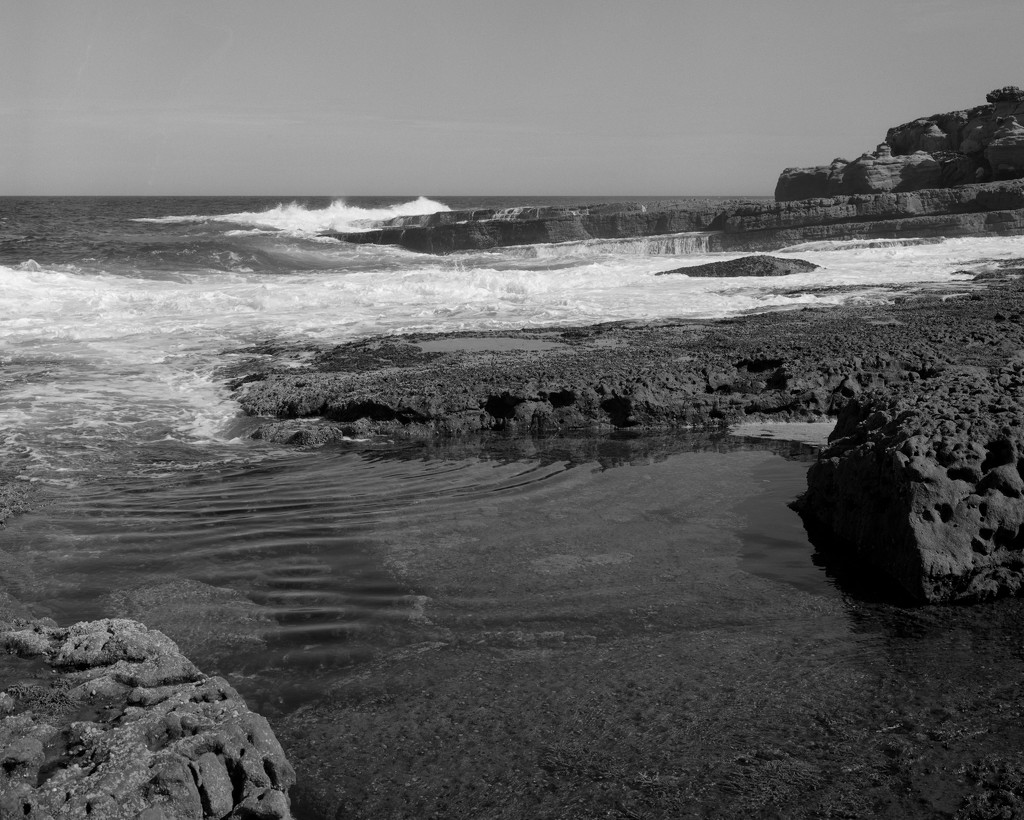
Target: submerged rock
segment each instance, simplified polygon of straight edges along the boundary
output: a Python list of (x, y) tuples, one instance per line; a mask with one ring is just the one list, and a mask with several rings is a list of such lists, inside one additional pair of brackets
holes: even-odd
[(661, 272), (655, 275), (682, 274), (692, 277), (733, 277), (752, 276), (757, 277), (780, 276), (813, 271), (819, 269), (818, 265), (803, 260), (782, 258), (765, 255), (754, 255), (731, 260), (678, 268)]
[(46, 621), (8, 621), (0, 625), (0, 680), (12, 683), (0, 697), (0, 816), (33, 820), (87, 818), (91, 820), (213, 818), (284, 820), (291, 817), (287, 793), (295, 775), (266, 719), (250, 711), (238, 693), (222, 678), (204, 676), (165, 635), (133, 621), (107, 619), (60, 628)]
[(1024, 355), (1018, 353), (1008, 366), (994, 369), (967, 366), (946, 369), (895, 395), (876, 392), (851, 400), (842, 411), (828, 447), (808, 472), (808, 489), (795, 506), (823, 545), (852, 555), (857, 562), (888, 575), (919, 602), (975, 601), (1022, 592), (1024, 585)]
[(265, 647), (265, 635), (274, 631), (278, 625), (266, 610), (235, 590), (210, 585), (190, 579), (178, 579), (127, 590), (119, 590), (107, 596), (102, 603), (104, 613), (115, 617), (136, 619), (171, 636), (188, 656), (197, 659), (216, 655), (221, 657), (230, 652), (257, 652)]

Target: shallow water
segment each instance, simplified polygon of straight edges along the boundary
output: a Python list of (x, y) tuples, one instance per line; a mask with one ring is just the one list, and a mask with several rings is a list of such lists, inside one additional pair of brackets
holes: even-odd
[[(329, 675), (347, 674), (351, 666), (417, 639), (435, 586), (451, 584), (454, 578), (426, 580), (416, 562), (443, 562), (450, 544), (471, 536), (483, 551), (502, 550), (510, 532), (527, 539), (538, 508), (562, 507), (560, 540), (576, 540), (587, 519), (607, 514), (619, 486), (631, 488), (651, 462), (686, 477), (695, 458), (717, 471), (728, 485), (732, 470), (754, 471), (756, 493), (749, 499), (748, 572), (788, 575), (788, 581), (829, 593), (823, 572), (813, 566), (799, 520), (784, 505), (799, 491), (805, 465), (773, 454), (771, 450), (809, 453), (804, 446), (683, 435), (658, 443), (596, 438), (533, 443), (506, 441), (449, 448), (412, 445), (270, 453), (248, 462), (199, 463), (188, 470), (150, 471), (83, 484), (72, 494), (55, 494), (41, 511), (12, 521), (4, 537), (5, 580), (16, 598), (61, 623), (108, 616), (130, 616), (169, 633), (201, 668), (229, 675), (246, 695), (262, 703), (286, 696), (312, 700), (329, 688)], [(536, 619), (540, 615), (522, 600), (502, 618), (510, 624)], [(641, 537), (638, 522), (617, 525), (623, 538)], [(772, 557), (765, 557), (760, 532), (775, 532)], [(480, 610), (494, 601), (467, 599), (457, 605)], [(738, 536), (735, 528), (712, 535), (723, 543)], [(668, 490), (664, 504), (689, 502)], [(538, 545), (540, 560), (559, 562)], [(686, 525), (708, 528), (693, 514)], [(318, 675), (316, 687), (309, 684), (310, 670)], [(666, 523), (675, 520), (666, 507)]]
[(505, 345), (500, 330), (630, 319), (724, 315), (858, 300), (888, 300), (905, 291), (967, 281), (963, 273), (1024, 255), (1024, 237), (887, 244), (823, 243), (790, 250), (824, 267), (813, 275), (724, 282), (652, 275), (706, 257), (674, 255), (688, 243), (587, 243), (435, 258), (395, 249), (325, 243), (314, 232), (365, 222), (371, 213), (443, 207), (435, 201), (285, 202), (226, 200), (0, 201), (0, 456), (5, 473), (42, 487), (40, 508), (9, 523), (0, 542), (0, 580), (32, 613), (61, 621), (128, 615), (168, 633), (203, 670), (225, 674), (274, 724), (301, 774), (295, 802), (300, 817), (814, 816), (951, 817), (974, 787), (1021, 750), (1024, 726), (1016, 690), (1024, 672), (1022, 603), (910, 611), (872, 599), (847, 572), (818, 555), (787, 503), (802, 489), (810, 448), (786, 442), (700, 436), (451, 442), (426, 446), (370, 440), (314, 451), (285, 450), (249, 440), (227, 383), (254, 368), (302, 366), (301, 346), (402, 331), (487, 330), (482, 346)]
[(974, 787), (968, 773), (1018, 754), (1024, 726), (1016, 685), (1024, 674), (1024, 608), (1018, 600), (971, 608), (905, 609), (859, 596), (816, 552), (787, 503), (801, 490), (812, 447), (792, 441), (682, 435), (655, 439), (507, 440), (441, 445), (352, 445), (315, 451), (269, 452), (247, 461), (186, 462), (176, 449), (160, 453), (175, 469), (148, 471), (84, 484), (8, 525), (0, 555), (5, 587), (34, 612), (62, 622), (129, 615), (167, 633), (205, 670), (226, 675), (254, 708), (270, 717), (300, 775), (294, 794), (297, 817), (451, 817), (573, 816), (571, 807), (653, 816), (836, 816), (950, 817)]
[(832, 242), (785, 250), (822, 266), (815, 272), (775, 278), (697, 279), (655, 276), (657, 272), (735, 255), (710, 255), (687, 242), (591, 242), (530, 246), (436, 257), (392, 247), (352, 245), (320, 237), (320, 231), (368, 224), (376, 217), (457, 207), (514, 206), (523, 202), (487, 198), (319, 200), (228, 198), (0, 198), (0, 457), (16, 463), (21, 474), (70, 486), (98, 464), (133, 460), (135, 447), (163, 442), (221, 446), (244, 434), (228, 385), (233, 375), (261, 368), (302, 364), (288, 352), (312, 344), (334, 344), (370, 334), (538, 328), (623, 320), (734, 316), (743, 313), (837, 304), (852, 300), (885, 301), (907, 291), (968, 281), (967, 273), (1024, 254), (1024, 237), (957, 239), (927, 244)]

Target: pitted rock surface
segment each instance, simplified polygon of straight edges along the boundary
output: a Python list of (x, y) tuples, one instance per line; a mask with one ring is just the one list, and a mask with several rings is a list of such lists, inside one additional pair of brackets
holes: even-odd
[(257, 374), (238, 386), (241, 405), (251, 415), (271, 417), (257, 432), (262, 439), (314, 444), (377, 433), (408, 438), (449, 437), (493, 431), (521, 434), (547, 434), (586, 430), (642, 430), (720, 426), (741, 420), (819, 420), (836, 414), (851, 398), (874, 389), (912, 384), (951, 365), (989, 366), (1024, 347), (1024, 331), (1019, 323), (995, 318), (1024, 313), (1024, 293), (1017, 280), (975, 287), (970, 295), (908, 299), (895, 304), (761, 314), (720, 321), (684, 321), (654, 325), (615, 324), (548, 332), (543, 337), (561, 343), (547, 350), (493, 351), (457, 350), (460, 334), (450, 334), (451, 352), (416, 355), (425, 336), (390, 338), (389, 349), (406, 351), (377, 361), (359, 353), (380, 343), (372, 339), (321, 351), (307, 369)]
[(309, 370), (259, 374), (240, 385), (242, 406), (253, 415), (276, 416), (258, 429), (261, 438), (310, 445), (369, 435), (430, 439), (493, 432), (523, 435), (624, 429), (649, 431), (689, 427), (715, 428), (743, 420), (811, 421), (840, 415), (835, 440), (811, 472), (801, 511), (809, 522), (923, 601), (974, 600), (1017, 592), (1024, 577), (1024, 435), (1018, 435), (1024, 412), (1024, 282), (1006, 265), (959, 292), (907, 298), (892, 304), (752, 315), (724, 321), (644, 325), (616, 324), (545, 332), (544, 338), (560, 342), (549, 349), (500, 352), (456, 348), (461, 334), (449, 334), (450, 352), (416, 356), (424, 336), (391, 338), (386, 362), (359, 353), (381, 343), (370, 339), (319, 352)]
[(895, 394), (873, 393), (853, 400), (843, 409), (829, 446), (808, 472), (808, 489), (796, 506), (812, 528), (823, 527), (830, 532), (829, 541), (896, 579), (913, 598), (924, 602), (973, 601), (1021, 592), (1024, 582), (1024, 353), (1019, 351), (1006, 366), (996, 368), (952, 367)]
[(266, 719), (250, 711), (238, 694), (223, 678), (203, 676), (168, 637), (131, 620), (107, 619), (63, 628), (41, 621), (0, 622), (0, 648), (9, 654), (0, 665), (7, 691), (0, 695), (0, 816), (36, 820), (90, 820), (215, 818), (291, 819), (287, 792), (295, 775)]

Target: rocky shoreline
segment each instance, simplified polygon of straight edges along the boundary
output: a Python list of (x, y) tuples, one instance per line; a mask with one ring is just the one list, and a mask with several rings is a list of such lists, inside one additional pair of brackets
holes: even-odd
[[(710, 322), (622, 323), (544, 331), (380, 337), (315, 351), (309, 367), (252, 375), (237, 384), (238, 398), (246, 413), (267, 418), (254, 435), (265, 440), (312, 445), (376, 435), (421, 439), (486, 434), (547, 435), (724, 427), (744, 420), (807, 421), (840, 418), (832, 443), (812, 472), (800, 510), (810, 527), (844, 533), (843, 543), (869, 565), (883, 571), (917, 601), (978, 600), (1016, 592), (1024, 575), (1019, 532), (1024, 513), (1017, 471), (1019, 382), (1024, 359), (1024, 290), (1019, 267), (1004, 265), (946, 292), (907, 295), (885, 305), (859, 305), (761, 314)], [(878, 497), (905, 500), (880, 508)]]
[(770, 251), (804, 242), (1019, 234), (1024, 232), (1024, 180), (1007, 180), (945, 188), (851, 194), (777, 202), (733, 200), (719, 203), (685, 202), (607, 204), (574, 208), (543, 207), (505, 211), (457, 211), (394, 218), (370, 230), (355, 232), (326, 232), (324, 236), (351, 243), (397, 245), (418, 252), (440, 254), (522, 245), (610, 240), (690, 241), (706, 252), (733, 252)]
[[(284, 722), (283, 735), (314, 774), (301, 799), (308, 816), (336, 817), (347, 811), (398, 811), (390, 772), (378, 773), (381, 756), (396, 754), (409, 773), (439, 754), (441, 790), (420, 793), (420, 812), (444, 813), (450, 798), (497, 811), (498, 801), (576, 800), (579, 793), (628, 817), (669, 806), (681, 816), (700, 805), (749, 815), (802, 800), (812, 816), (904, 816), (924, 805), (956, 818), (1015, 816), (1022, 810), (1017, 698), (994, 693), (957, 706), (888, 692), (890, 725), (868, 729), (880, 712), (854, 720), (835, 705), (828, 637), (818, 633), (814, 618), (835, 616), (835, 604), (777, 591), (750, 573), (738, 577), (696, 538), (689, 545), (720, 591), (721, 614), (692, 610), (680, 591), (695, 580), (675, 567), (679, 547), (668, 539), (650, 553), (665, 569), (653, 582), (647, 564), (625, 551), (540, 556), (529, 575), (518, 555), (435, 564), (438, 550), (401, 553), (438, 586), (460, 571), (466, 588), (489, 588), (496, 559), (519, 597), (551, 583), (546, 606), (573, 587), (536, 579), (584, 567), (618, 580), (634, 572), (627, 616), (599, 636), (565, 629), (485, 631), (470, 616), (432, 621), (420, 612), (424, 642), (386, 658)], [(481, 436), (500, 438), (670, 434), (690, 429), (721, 430), (743, 422), (835, 421), (835, 429), (807, 473), (807, 489), (794, 504), (816, 547), (871, 575), (872, 596), (887, 585), (912, 603), (983, 602), (1022, 593), (1024, 581), (1024, 269), (1021, 259), (941, 290), (908, 292), (889, 303), (759, 314), (718, 321), (629, 322), (528, 331), (390, 336), (295, 351), (300, 367), (243, 374), (232, 385), (242, 409), (261, 420), (253, 437), (303, 447), (376, 437), (458, 442)], [(249, 710), (228, 681), (201, 673), (166, 635), (130, 619), (107, 619), (64, 626), (32, 615), (0, 588), (0, 813), (3, 817), (168, 820), (177, 817), (288, 820), (295, 773), (267, 720)], [(647, 240), (709, 251), (768, 251), (802, 242), (1024, 234), (1024, 128), (1015, 121), (1024, 93), (1009, 86), (991, 93), (988, 106), (915, 121), (890, 130), (885, 143), (857, 161), (783, 171), (775, 203), (736, 200), (449, 212), (393, 219), (367, 231), (326, 234), (344, 242), (391, 244), (434, 255), (540, 243)], [(437, 739), (466, 726), (467, 700), (506, 712), (484, 726), (487, 750), (501, 746), (511, 725), (526, 739), (515, 750), (530, 780), (474, 795), (480, 763), (495, 783), (504, 782), (508, 762), (477, 751), (468, 788), (450, 781), (453, 765)], [(120, 595), (117, 605), (152, 615), (168, 595), (220, 615), (233, 593), (187, 582)], [(815, 746), (785, 738), (731, 757), (736, 738), (715, 747), (715, 737), (760, 718), (767, 704), (779, 727), (799, 724)], [(709, 276), (781, 275), (815, 268), (798, 260), (749, 257), (663, 273)], [(960, 623), (953, 608), (928, 608), (878, 616), (898, 642), (910, 621), (944, 636)], [(731, 619), (758, 620), (764, 606), (781, 607), (799, 639), (788, 645), (777, 635), (737, 635)], [(672, 747), (675, 769), (634, 771), (618, 740), (661, 726), (673, 735), (637, 740), (637, 760)], [(724, 511), (737, 505), (735, 484), (756, 490), (748, 475), (709, 491), (701, 477), (688, 476), (689, 493)], [(34, 504), (32, 487), (0, 474), (0, 524)], [(825, 659), (818, 678), (789, 679), (808, 646)], [(564, 738), (537, 732), (537, 703), (548, 723), (564, 722)], [(743, 695), (716, 705), (721, 679), (737, 682)], [(590, 689), (562, 694), (566, 667)], [(674, 729), (708, 725), (703, 747)], [(850, 703), (867, 703), (861, 681), (846, 679)], [(599, 693), (589, 708), (602, 725), (583, 725), (580, 702)], [(638, 589), (659, 591), (646, 609), (634, 606)], [(841, 783), (853, 758), (870, 774)], [(688, 654), (678, 669), (660, 660), (683, 647)], [(683, 669), (693, 687), (703, 698), (680, 691)], [(920, 677), (923, 687), (946, 671), (936, 667)], [(707, 682), (698, 674), (709, 662), (719, 666)], [(614, 755), (593, 744), (614, 737)]]
[(292, 817), (287, 793), (296, 776), (266, 719), (251, 712), (236, 691), (222, 678), (203, 675), (164, 634), (131, 620), (107, 619), (60, 628), (51, 620), (0, 619), (0, 816), (48, 820), (88, 817), (98, 820), (197, 818), (288, 820)]
[[(1019, 592), (1024, 571), (1020, 534), (1024, 511), (1019, 415), (1024, 396), (1024, 272), (1018, 263), (991, 264), (988, 272), (942, 291), (909, 292), (890, 303), (758, 314), (726, 320), (612, 324), (555, 330), (379, 337), (323, 349), (294, 351), (312, 364), (279, 372), (251, 373), (234, 385), (245, 412), (266, 417), (255, 433), (262, 439), (306, 446), (371, 436), (457, 442), (482, 435), (514, 440), (532, 436), (626, 433), (650, 437), (691, 428), (722, 429), (739, 422), (838, 420), (830, 443), (811, 467), (799, 510), (819, 548), (838, 552), (892, 580), (909, 598), (920, 602), (978, 601)], [(6, 601), (0, 640), (19, 657), (7, 660), (0, 750), (5, 756), (5, 793), (22, 817), (57, 817), (82, 796), (96, 817), (214, 816), (287, 818), (290, 768), (265, 721), (249, 712), (227, 681), (201, 675), (164, 636), (133, 621), (103, 621), (61, 628), (52, 622), (23, 620), (29, 614)], [(131, 781), (88, 779), (109, 775), (78, 764), (144, 735), (149, 745), (128, 755), (143, 766)], [(24, 485), (7, 484), (4, 517), (30, 505)], [(195, 711), (200, 730), (175, 736), (161, 728)], [(132, 803), (132, 812), (103, 814), (99, 793)], [(93, 647), (99, 655), (79, 658), (67, 646)], [(241, 765), (246, 757), (265, 761), (258, 774)], [(291, 720), (284, 730), (295, 749), (297, 725)], [(230, 745), (240, 731), (252, 749)]]

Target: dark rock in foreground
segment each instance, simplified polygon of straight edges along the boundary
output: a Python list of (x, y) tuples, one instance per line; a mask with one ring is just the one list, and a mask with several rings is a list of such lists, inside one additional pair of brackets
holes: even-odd
[(165, 635), (128, 620), (100, 620), (62, 628), (39, 621), (0, 622), (0, 665), (0, 678), (8, 688), (0, 696), (0, 817), (42, 820), (61, 818), (91, 820), (210, 818), (285, 820), (291, 817), (287, 793), (295, 775), (266, 719), (249, 711), (239, 694), (222, 678), (203, 676)]
[(818, 270), (819, 266), (804, 260), (782, 258), (763, 255), (754, 255), (731, 260), (678, 268), (657, 273), (657, 275), (682, 274), (692, 277), (737, 277), (752, 276), (756, 277), (781, 276)]
[(853, 400), (843, 409), (829, 446), (808, 473), (808, 489), (797, 505), (812, 530), (823, 527), (839, 539), (835, 547), (854, 553), (859, 562), (883, 570), (918, 601), (937, 602), (984, 599), (1021, 592), (1024, 584), (1024, 351), (996, 370), (971, 367), (950, 368), (894, 395), (874, 394)]

